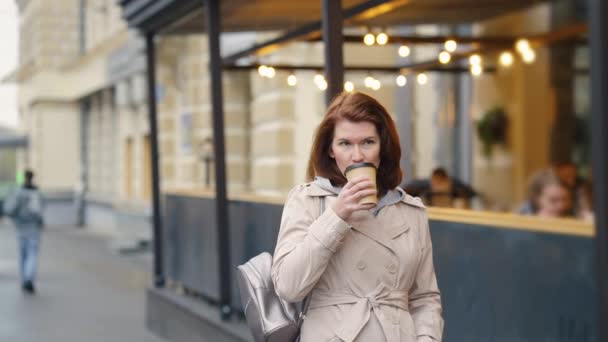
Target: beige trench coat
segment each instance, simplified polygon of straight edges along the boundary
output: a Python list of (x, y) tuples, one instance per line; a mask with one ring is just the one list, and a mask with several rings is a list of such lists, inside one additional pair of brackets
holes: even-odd
[[(355, 212), (347, 223), (339, 218), (332, 209), (336, 195), (311, 183), (295, 187), (290, 193), (283, 211), (282, 220), (273, 262), (272, 277), (277, 293), (287, 301), (298, 302), (311, 293), (310, 306), (301, 331), (301, 342), (346, 341), (373, 341), (402, 342), (441, 341), (443, 329), (442, 307), (432, 259), (432, 248), (425, 208), (419, 199), (406, 195), (400, 202), (382, 208), (376, 218), (368, 211)], [(320, 215), (321, 197), (325, 197), (325, 211)]]

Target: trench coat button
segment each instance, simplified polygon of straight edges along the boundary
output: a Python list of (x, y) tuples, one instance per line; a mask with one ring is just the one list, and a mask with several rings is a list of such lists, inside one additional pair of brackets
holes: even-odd
[(366, 265), (364, 261), (359, 261), (357, 264), (357, 268), (360, 270), (364, 270), (366, 267)]
[(394, 274), (397, 272), (397, 268), (395, 264), (391, 263), (392, 264), (387, 265), (387, 270), (388, 268), (389, 273)]

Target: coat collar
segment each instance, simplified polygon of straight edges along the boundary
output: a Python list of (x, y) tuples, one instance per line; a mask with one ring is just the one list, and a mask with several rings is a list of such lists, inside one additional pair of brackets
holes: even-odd
[[(401, 201), (407, 204), (424, 208), (424, 206), (421, 201), (419, 202), (412, 197), (406, 194), (404, 190), (397, 186), (394, 190), (390, 190), (386, 195), (379, 199), (378, 206), (373, 211), (374, 216), (377, 216), (380, 210), (385, 207), (395, 204)], [(319, 197), (338, 195), (342, 188), (334, 186), (327, 178), (317, 176), (313, 182), (309, 183), (308, 196)]]
[(401, 202), (419, 208), (424, 209), (426, 208), (422, 201), (419, 197), (414, 197), (404, 192), (404, 196), (401, 198)]

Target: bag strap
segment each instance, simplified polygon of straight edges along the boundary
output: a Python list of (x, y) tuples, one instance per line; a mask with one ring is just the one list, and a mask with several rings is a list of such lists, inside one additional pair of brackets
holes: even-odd
[[(305, 297), (305, 298), (303, 302), (303, 307), (299, 317), (298, 326), (298, 328), (301, 328), (301, 324), (302, 325), (306, 315), (307, 314), (311, 299), (311, 295), (310, 294)], [(321, 195), (320, 200), (320, 206), (319, 217), (324, 213), (325, 209), (325, 197)]]

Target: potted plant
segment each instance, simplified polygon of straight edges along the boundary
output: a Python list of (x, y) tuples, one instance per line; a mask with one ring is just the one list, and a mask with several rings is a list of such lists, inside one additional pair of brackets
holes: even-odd
[(490, 158), (492, 154), (493, 146), (497, 144), (502, 144), (506, 143), (506, 133), (508, 122), (506, 114), (503, 108), (499, 106), (490, 109), (483, 114), (481, 119), (477, 123), (477, 131), (478, 137), (482, 144), (482, 153), (486, 158)]

